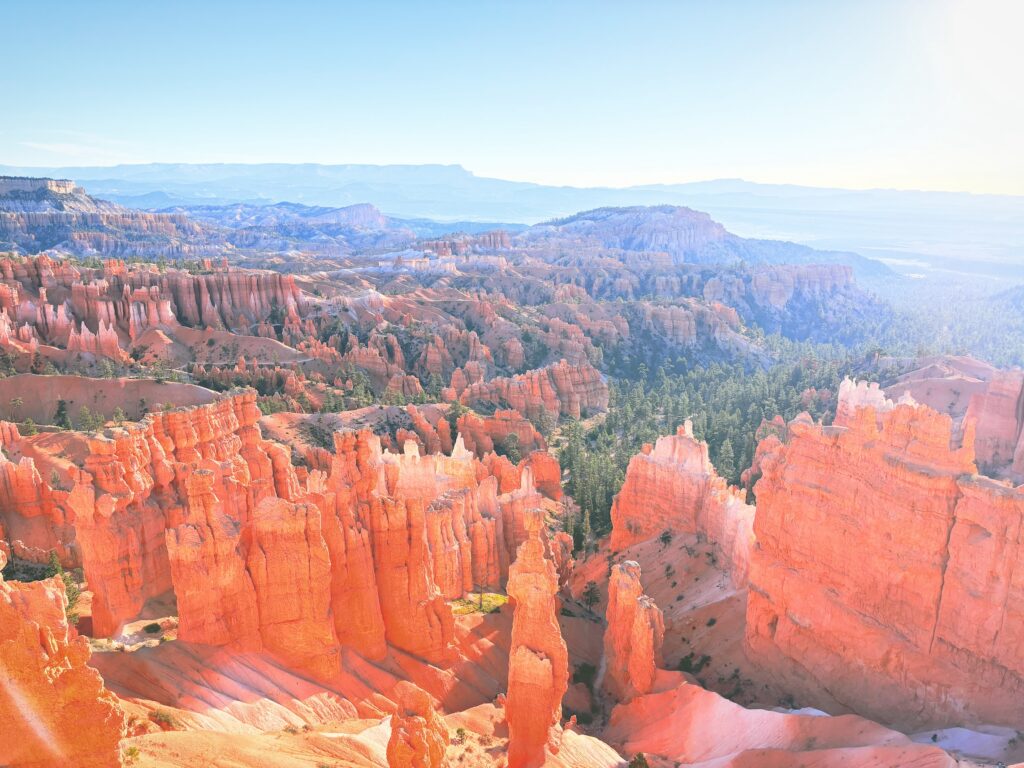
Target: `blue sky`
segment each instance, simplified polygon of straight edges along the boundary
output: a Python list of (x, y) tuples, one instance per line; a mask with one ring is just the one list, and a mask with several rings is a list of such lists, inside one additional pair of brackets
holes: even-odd
[(1024, 194), (1024, 48), (1017, 39), (1024, 24), (1024, 3), (1016, 0), (833, 0), (762, 2), (303, 2), (68, 2), (4, 0), (4, 66), (0, 81), (7, 108), (0, 124), (0, 163), (19, 165), (106, 165), (124, 162), (458, 163), (480, 175), (557, 184), (619, 186), (728, 177), (829, 186), (937, 189)]

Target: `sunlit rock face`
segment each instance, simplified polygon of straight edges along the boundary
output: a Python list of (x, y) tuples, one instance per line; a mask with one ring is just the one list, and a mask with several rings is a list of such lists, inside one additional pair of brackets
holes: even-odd
[(448, 730), (442, 718), (436, 713), (429, 694), (411, 683), (403, 681), (395, 687), (396, 709), (391, 718), (391, 734), (387, 747), (388, 768), (444, 768), (449, 765), (446, 756), (446, 749), (449, 742)]
[(557, 752), (561, 733), (561, 702), (568, 686), (568, 651), (558, 623), (558, 574), (554, 562), (546, 556), (542, 516), (537, 510), (525, 516), (527, 538), (519, 547), (517, 558), (510, 569), (507, 590), (515, 604), (509, 661), (509, 689), (505, 708), (509, 731), (508, 768), (536, 768), (545, 764), (548, 752)]
[(694, 438), (688, 422), (676, 434), (660, 437), (654, 446), (647, 445), (630, 462), (622, 488), (613, 503), (611, 514), (613, 528), (610, 543), (612, 550), (620, 550), (662, 534), (675, 532), (700, 534), (719, 547), (732, 564), (731, 572), (737, 585), (745, 580), (753, 537), (752, 531), (754, 508), (744, 502), (741, 492), (728, 486), (727, 482), (718, 476), (709, 459), (707, 444)]
[[(340, 646), (379, 661), (390, 646), (439, 665), (453, 659), (454, 626), (448, 602), (479, 588), (501, 589), (518, 546), (526, 538), (525, 516), (543, 506), (544, 498), (533, 485), (533, 466), (557, 477), (557, 464), (530, 457), (519, 466), (491, 453), (481, 462), (457, 438), (450, 454), (420, 455), (416, 442), (407, 440), (403, 454), (382, 450), (380, 440), (369, 432), (335, 432), (335, 450), (318, 458), (323, 468), (297, 473), (287, 446), (263, 437), (253, 391), (227, 395), (207, 405), (149, 414), (143, 421), (91, 435), (67, 433), (79, 464), (61, 464), (71, 489), (54, 487), (27, 457), (16, 465), (0, 455), (0, 498), (4, 530), (31, 533), (30, 546), (17, 539), (17, 545), (44, 558), (53, 539), (36, 532), (48, 529), (59, 532), (62, 545), (53, 547), (68, 566), (81, 565), (92, 592), (92, 632), (98, 637), (114, 637), (151, 599), (174, 596), (181, 640), (247, 652), (268, 652), (289, 668), (324, 680), (337, 672)], [(33, 443), (9, 424), (1, 437), (9, 449), (30, 450)], [(552, 550), (566, 569), (572, 558), (560, 541)]]
[(869, 387), (849, 385), (842, 390), (837, 426), (823, 428), (804, 417), (790, 423), (786, 442), (775, 441), (760, 463), (764, 474), (757, 484), (756, 546), (751, 562), (746, 635), (750, 656), (812, 704), (820, 686), (861, 714), (908, 727), (954, 723), (1019, 722), (1023, 713), (1024, 585), (1015, 566), (1020, 557), (1019, 533), (1024, 515), (1024, 492), (976, 474), (973, 422), (956, 435), (952, 418), (906, 398), (895, 403)]
[(608, 388), (601, 375), (594, 367), (588, 364), (571, 365), (564, 360), (546, 368), (534, 370), (511, 378), (497, 378), (467, 387), (459, 398), (468, 405), (481, 402), (506, 403), (528, 418), (537, 419), (544, 412), (578, 419), (582, 415), (608, 410)]
[(646, 694), (653, 688), (658, 667), (662, 665), (661, 648), (664, 638), (664, 620), (662, 612), (651, 598), (644, 594), (640, 579), (640, 566), (636, 562), (629, 561), (613, 566), (608, 588), (608, 603), (606, 611), (607, 626), (604, 638), (604, 669), (603, 686), (616, 700), (627, 701), (638, 695)]
[[(63, 581), (58, 577), (30, 583), (6, 582), (0, 576), (0, 735), (0, 764), (14, 768), (42, 768), (58, 765), (74, 765), (86, 768), (109, 768), (120, 765), (119, 741), (124, 731), (124, 716), (115, 697), (105, 689), (100, 674), (87, 665), (91, 654), (87, 641), (68, 625), (65, 615), (66, 594)], [(7, 555), (0, 548), (0, 570), (6, 565)]]

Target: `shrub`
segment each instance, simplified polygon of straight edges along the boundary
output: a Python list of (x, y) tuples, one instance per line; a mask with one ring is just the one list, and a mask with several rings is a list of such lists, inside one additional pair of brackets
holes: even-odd
[(81, 591), (73, 575), (65, 571), (60, 563), (55, 551), (50, 551), (46, 572), (47, 577), (59, 576), (64, 583), (67, 602), (65, 613), (68, 623), (76, 626), (80, 618), (74, 610), (81, 595)]
[(572, 683), (584, 683), (592, 692), (594, 683), (596, 677), (597, 669), (594, 665), (585, 662), (578, 665), (575, 669), (572, 678)]
[(178, 725), (178, 721), (169, 711), (161, 709), (157, 709), (149, 712), (149, 719), (164, 728), (176, 728)]
[(711, 657), (707, 655), (702, 655), (698, 658), (691, 652), (681, 659), (679, 663), (679, 670), (685, 672), (693, 674), (698, 674), (711, 661)]
[(160, 624), (156, 622), (154, 622), (144, 626), (143, 629), (146, 633), (153, 634), (160, 632), (162, 628)]

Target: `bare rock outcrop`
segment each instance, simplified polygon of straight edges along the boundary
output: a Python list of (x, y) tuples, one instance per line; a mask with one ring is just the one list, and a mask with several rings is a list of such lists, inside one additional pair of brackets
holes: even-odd
[[(115, 768), (121, 765), (119, 743), (124, 731), (124, 715), (115, 696), (106, 690), (98, 672), (87, 665), (91, 654), (87, 641), (69, 626), (65, 614), (66, 598), (64, 582), (58, 577), (30, 583), (6, 582), (0, 576), (0, 734), (0, 763), (11, 768), (44, 768), (55, 765), (73, 765), (85, 768)], [(0, 570), (6, 565), (6, 554), (0, 548)]]
[(734, 582), (739, 584), (745, 581), (753, 538), (754, 508), (745, 503), (740, 491), (729, 487), (725, 480), (718, 476), (709, 459), (707, 444), (693, 438), (691, 425), (687, 422), (673, 435), (660, 437), (654, 447), (648, 445), (630, 461), (622, 488), (615, 498), (611, 511), (612, 529), (610, 545), (613, 550), (620, 550), (666, 532), (699, 533), (718, 546), (729, 561)]
[(543, 765), (549, 752), (557, 752), (560, 737), (561, 701), (568, 687), (568, 652), (558, 624), (558, 576), (554, 563), (546, 556), (542, 516), (534, 512), (525, 518), (528, 537), (520, 547), (515, 563), (510, 568), (507, 592), (515, 602), (509, 665), (509, 687), (505, 708), (509, 731), (508, 768), (536, 768)]
[(544, 411), (579, 419), (583, 414), (602, 412), (608, 409), (608, 388), (600, 373), (589, 364), (573, 366), (563, 360), (546, 368), (534, 370), (509, 378), (496, 378), (489, 381), (468, 386), (461, 395), (460, 400), (467, 405), (484, 402), (514, 408), (528, 418), (537, 420)]
[(975, 474), (972, 423), (957, 437), (951, 417), (910, 401), (878, 403), (875, 395), (843, 404), (842, 426), (822, 427), (803, 416), (790, 423), (785, 443), (775, 438), (772, 449), (762, 457), (755, 528), (758, 543), (751, 562), (746, 637), (750, 655), (793, 690), (807, 692), (809, 704), (821, 686), (861, 714), (906, 727), (984, 722), (1019, 723), (1024, 674), (1018, 651), (1024, 635), (1024, 593), (1014, 573), (1020, 554), (1018, 533), (1024, 518), (1024, 492)]
[(393, 696), (396, 701), (396, 708), (391, 717), (391, 734), (387, 747), (388, 768), (446, 768), (449, 764), (446, 757), (446, 749), (449, 743), (448, 730), (443, 720), (435, 711), (430, 695), (412, 683), (403, 681), (396, 686)]
[(648, 693), (653, 687), (657, 670), (662, 664), (661, 649), (664, 638), (664, 620), (662, 612), (651, 598), (644, 594), (640, 578), (640, 565), (633, 561), (613, 565), (608, 587), (608, 602), (606, 612), (607, 626), (604, 637), (604, 661), (603, 686), (614, 699), (628, 701), (636, 696)]

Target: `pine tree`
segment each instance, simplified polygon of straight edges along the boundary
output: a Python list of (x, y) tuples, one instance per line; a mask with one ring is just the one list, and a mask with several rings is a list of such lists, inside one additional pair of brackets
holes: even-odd
[(55, 551), (51, 551), (48, 560), (47, 573), (48, 577), (60, 576), (64, 584), (67, 601), (65, 609), (66, 616), (70, 624), (77, 624), (79, 617), (74, 610), (80, 597), (81, 591), (73, 576), (64, 570)]
[(91, 431), (95, 430), (95, 418), (91, 411), (87, 406), (83, 406), (79, 412), (78, 420), (80, 429), (83, 431)]
[(731, 482), (735, 481), (735, 459), (733, 447), (729, 438), (726, 438), (721, 445), (716, 469), (721, 477), (725, 478)]
[(56, 410), (53, 419), (54, 425), (63, 429), (72, 429), (72, 424), (68, 414), (67, 403), (62, 399), (58, 399)]
[(507, 458), (514, 464), (518, 464), (522, 458), (522, 454), (519, 436), (516, 432), (511, 432), (506, 437), (502, 443), (502, 451)]

